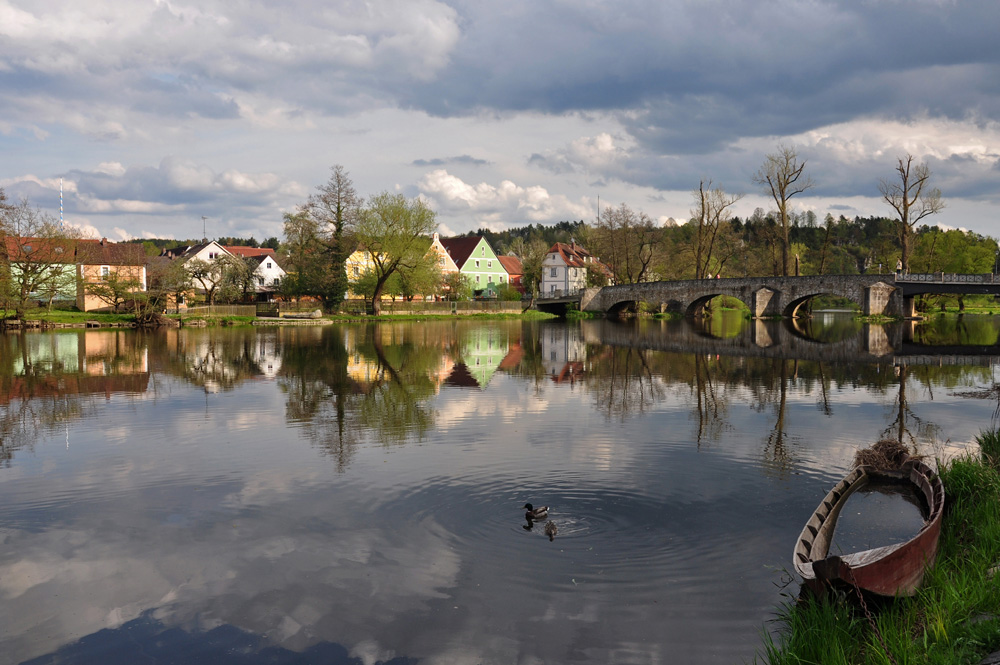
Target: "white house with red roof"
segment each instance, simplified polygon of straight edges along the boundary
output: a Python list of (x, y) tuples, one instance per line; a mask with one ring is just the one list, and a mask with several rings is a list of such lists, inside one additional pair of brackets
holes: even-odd
[(606, 271), (604, 266), (583, 247), (572, 241), (568, 244), (556, 242), (548, 251), (542, 263), (541, 296), (573, 295), (587, 287), (587, 273), (588, 267)]

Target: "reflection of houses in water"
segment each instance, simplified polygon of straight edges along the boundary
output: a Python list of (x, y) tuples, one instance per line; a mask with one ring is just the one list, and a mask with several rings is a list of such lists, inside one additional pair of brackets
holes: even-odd
[(3, 378), (3, 388), (0, 392), (0, 403), (6, 404), (15, 399), (28, 399), (44, 397), (89, 394), (103, 394), (108, 398), (115, 393), (141, 393), (146, 391), (149, 379), (148, 350), (135, 344), (135, 335), (129, 331), (74, 331), (71, 332), (27, 334), (6, 337), (12, 375)]
[(446, 381), (448, 385), (467, 387), (477, 387), (485, 388), (510, 351), (510, 342), (506, 331), (491, 327), (471, 329), (460, 350), (461, 362), (457, 363)]
[(580, 327), (551, 325), (542, 329), (540, 333), (540, 341), (542, 356), (542, 363), (546, 373), (556, 382), (573, 382), (579, 379), (585, 371), (586, 351), (586, 345)]

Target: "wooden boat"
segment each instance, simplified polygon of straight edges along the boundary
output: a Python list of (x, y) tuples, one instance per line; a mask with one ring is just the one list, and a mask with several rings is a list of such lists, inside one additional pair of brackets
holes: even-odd
[[(908, 458), (895, 470), (883, 470), (868, 466), (857, 466), (827, 494), (805, 526), (794, 549), (793, 559), (795, 568), (807, 587), (818, 592), (830, 585), (849, 585), (880, 596), (909, 596), (915, 593), (921, 582), (926, 568), (933, 564), (937, 552), (945, 496), (943, 484), (935, 471), (918, 459)], [(927, 511), (924, 525), (918, 533), (908, 541), (839, 556), (829, 556), (829, 550), (838, 517), (849, 496), (873, 480), (892, 480), (911, 483), (924, 501)]]

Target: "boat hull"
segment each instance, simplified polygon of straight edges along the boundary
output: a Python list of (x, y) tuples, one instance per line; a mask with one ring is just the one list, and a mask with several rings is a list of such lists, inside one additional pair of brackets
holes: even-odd
[[(855, 468), (826, 495), (804, 528), (796, 544), (793, 556), (795, 568), (806, 586), (820, 592), (831, 585), (848, 585), (881, 596), (912, 596), (920, 586), (926, 569), (933, 564), (937, 553), (944, 503), (944, 487), (935, 471), (920, 460), (909, 458), (897, 471), (887, 471), (864, 466)], [(872, 480), (879, 479), (900, 480), (911, 483), (924, 499), (928, 510), (927, 518), (919, 533), (907, 542), (871, 549), (842, 556), (829, 556), (828, 552), (839, 515), (851, 494)]]

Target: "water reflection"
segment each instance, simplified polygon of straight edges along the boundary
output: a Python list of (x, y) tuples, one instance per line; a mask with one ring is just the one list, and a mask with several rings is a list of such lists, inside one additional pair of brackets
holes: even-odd
[[(941, 356), (926, 344), (990, 339), (965, 327), (950, 341), (941, 330), (818, 322), (792, 329), (780, 322), (749, 322), (736, 317), (707, 330), (682, 322), (585, 322), (449, 321), (293, 328), (37, 333), (0, 337), (0, 437), (6, 467), (0, 470), (0, 609), (0, 662), (130, 662), (123, 638), (131, 635), (150, 651), (189, 649), (222, 659), (214, 645), (242, 645), (248, 662), (267, 653), (304, 662), (404, 662), (403, 655), (424, 662), (737, 662), (751, 658), (762, 626), (780, 600), (774, 583), (807, 516), (859, 447), (891, 434), (930, 454), (971, 441), (996, 409), (995, 361), (982, 345), (969, 355)], [(523, 504), (549, 505), (559, 533), (550, 541), (541, 522), (525, 530)]]

